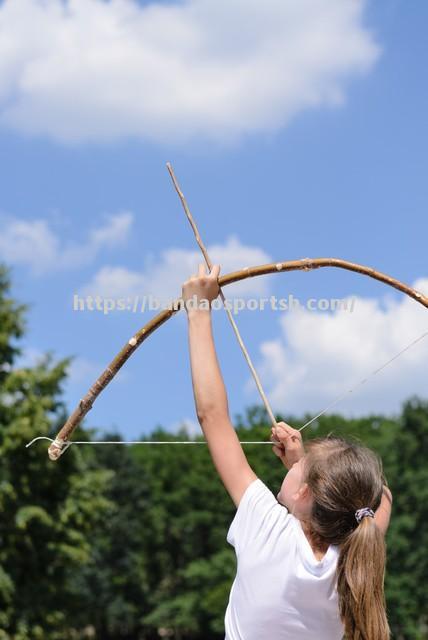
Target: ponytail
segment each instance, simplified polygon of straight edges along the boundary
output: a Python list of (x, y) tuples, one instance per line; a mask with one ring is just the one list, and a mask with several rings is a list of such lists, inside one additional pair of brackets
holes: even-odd
[(384, 582), (386, 558), (386, 547), (383, 533), (371, 516), (380, 506), (383, 493), (383, 475), (381, 459), (371, 450), (357, 443), (330, 436), (323, 439), (315, 439), (306, 444), (305, 469), (305, 481), (311, 491), (313, 500), (310, 522), (313, 539), (340, 547), (336, 574), (339, 611), (344, 630), (346, 640), (390, 640), (390, 631), (387, 619), (384, 591)]
[(340, 553), (337, 568), (337, 588), (339, 600), (339, 612), (345, 628), (345, 640), (389, 640), (390, 632), (385, 609), (384, 582), (386, 555), (386, 547), (383, 534), (372, 517), (364, 517), (359, 524), (349, 535), (340, 546)]

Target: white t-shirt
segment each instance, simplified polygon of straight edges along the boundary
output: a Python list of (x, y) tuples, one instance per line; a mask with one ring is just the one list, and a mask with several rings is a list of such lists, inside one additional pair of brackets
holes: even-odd
[(339, 550), (337, 546), (330, 545), (322, 560), (317, 560), (298, 520), (281, 505), (263, 482), (258, 478), (248, 486), (241, 499), (227, 535), (227, 540), (235, 549), (237, 560), (237, 573), (232, 586), (225, 615), (225, 640), (312, 640), (341, 640), (344, 632), (339, 616), (335, 574)]

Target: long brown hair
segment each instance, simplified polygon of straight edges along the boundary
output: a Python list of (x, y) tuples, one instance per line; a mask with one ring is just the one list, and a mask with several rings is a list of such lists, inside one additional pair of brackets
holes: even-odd
[(305, 479), (313, 495), (313, 507), (311, 516), (310, 533), (314, 540), (324, 544), (339, 545), (340, 551), (337, 568), (337, 586), (340, 616), (345, 628), (345, 637), (350, 640), (389, 640), (390, 632), (386, 614), (384, 591), (384, 580), (386, 557), (386, 548), (383, 534), (372, 517), (364, 517), (358, 525), (354, 512), (366, 506), (375, 511), (379, 507), (382, 496), (384, 480), (381, 460), (374, 452), (360, 444), (337, 437), (329, 436), (304, 443), (307, 453), (305, 457)]

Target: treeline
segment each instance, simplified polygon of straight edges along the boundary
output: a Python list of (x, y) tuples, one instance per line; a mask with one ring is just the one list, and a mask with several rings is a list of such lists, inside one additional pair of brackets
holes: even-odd
[[(225, 540), (235, 509), (214, 469), (206, 445), (134, 446), (71, 446), (57, 464), (49, 461), (43, 441), (26, 450), (25, 444), (40, 434), (54, 436), (67, 416), (61, 393), (69, 360), (55, 362), (50, 355), (33, 368), (16, 368), (19, 342), (25, 331), (25, 306), (17, 304), (9, 295), (10, 284), (7, 270), (0, 271), (0, 640), (152, 640), (163, 637), (185, 640), (222, 640), (224, 636), (224, 614), (236, 568), (234, 551)], [(351, 421), (339, 416), (322, 417), (316, 425), (306, 430), (306, 439), (331, 432), (358, 438), (380, 453), (394, 498), (392, 522), (388, 534), (387, 604), (394, 638), (398, 640), (421, 640), (428, 637), (428, 464), (428, 402), (415, 397), (404, 404), (401, 414), (393, 419), (377, 415)], [(276, 493), (286, 471), (268, 446), (244, 445), (250, 464), (262, 480)], [(234, 421), (240, 440), (268, 440), (270, 429), (262, 409), (255, 406)], [(184, 431), (177, 437), (157, 428), (147, 440), (189, 439)], [(89, 429), (79, 429), (78, 440), (89, 440), (96, 434)], [(307, 417), (277, 416), (297, 426)]]

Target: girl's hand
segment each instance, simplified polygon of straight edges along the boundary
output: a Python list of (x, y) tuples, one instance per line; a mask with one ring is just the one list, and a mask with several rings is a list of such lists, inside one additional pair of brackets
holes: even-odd
[(305, 454), (301, 433), (284, 422), (278, 422), (276, 428), (272, 427), (271, 434), (271, 440), (275, 443), (272, 450), (276, 456), (280, 458), (286, 468), (290, 469), (294, 463), (298, 462)]
[(213, 265), (211, 272), (207, 276), (205, 264), (199, 264), (198, 271), (198, 275), (193, 275), (186, 281), (182, 284), (182, 298), (185, 305), (186, 311), (192, 310), (197, 308), (208, 309), (211, 307), (211, 303), (219, 294), (218, 278), (220, 270), (220, 265)]

